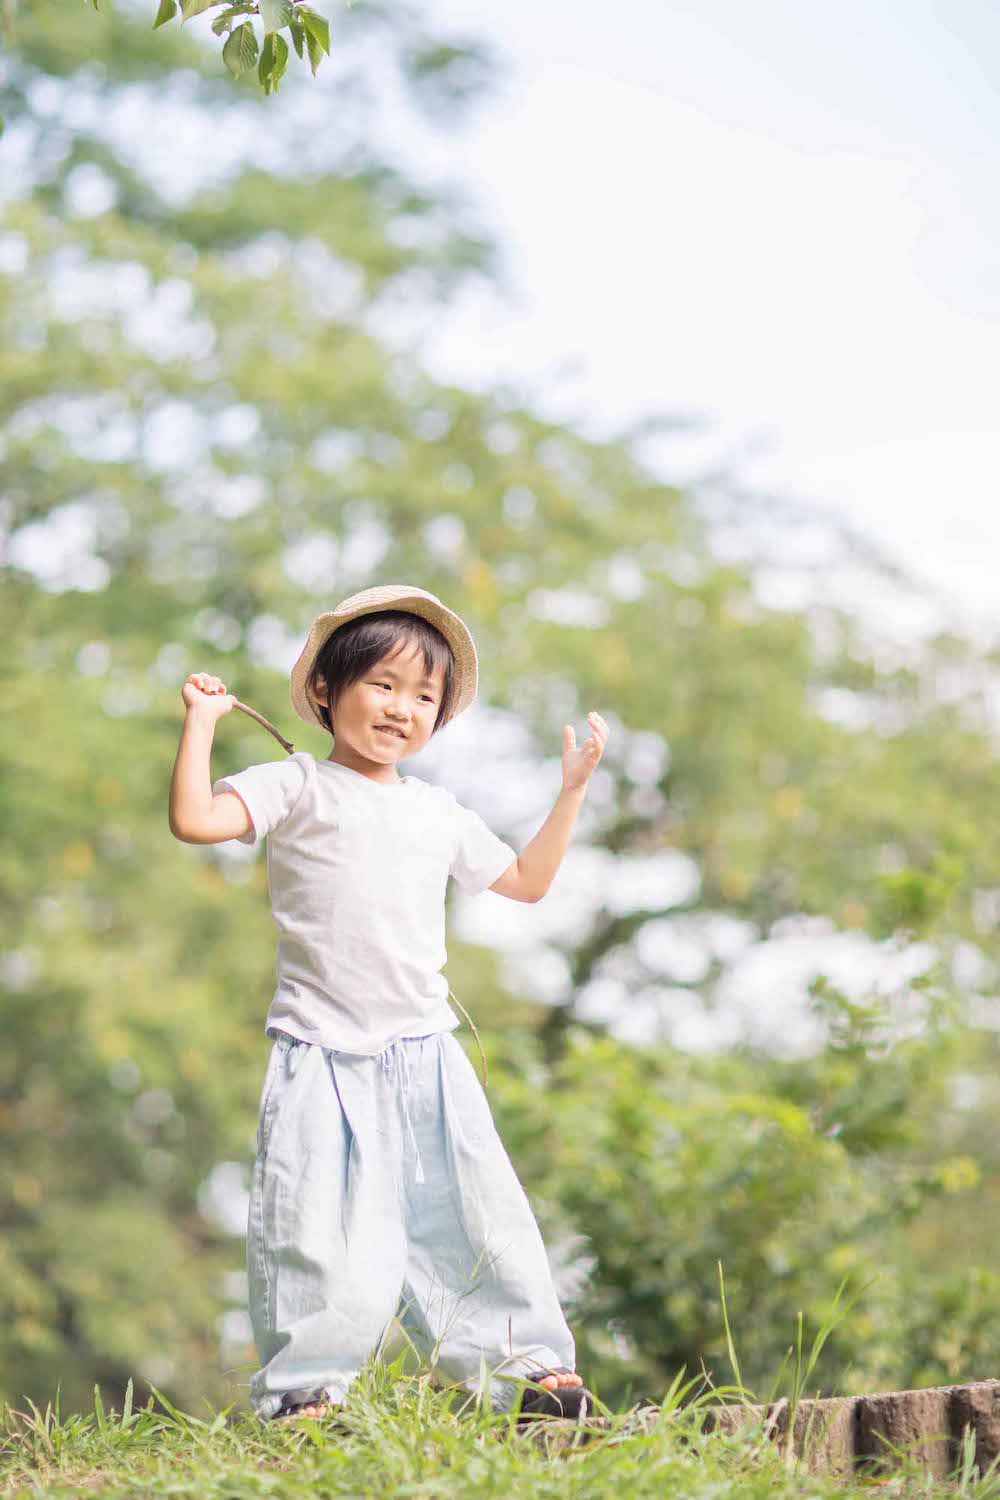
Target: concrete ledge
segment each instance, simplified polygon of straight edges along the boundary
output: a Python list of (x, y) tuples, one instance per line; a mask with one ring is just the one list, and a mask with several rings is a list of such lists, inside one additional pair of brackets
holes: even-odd
[[(975, 1462), (982, 1475), (1000, 1452), (1000, 1380), (988, 1380), (971, 1384), (835, 1398), (801, 1400), (797, 1408), (791, 1444), (793, 1454), (812, 1472), (847, 1475), (860, 1468), (891, 1470), (910, 1458), (936, 1478), (945, 1478), (960, 1462), (964, 1433), (971, 1430), (975, 1441)], [(784, 1443), (788, 1436), (788, 1404), (779, 1402), (766, 1409), (761, 1405), (706, 1407), (704, 1429), (732, 1432), (764, 1422), (769, 1439)]]
[[(855, 1467), (856, 1434), (855, 1397), (800, 1400), (796, 1409), (791, 1440), (792, 1451), (811, 1472), (848, 1476)], [(733, 1435), (744, 1429), (764, 1424), (762, 1436), (787, 1450), (790, 1410), (788, 1402), (784, 1400), (769, 1405), (732, 1405), (705, 1408), (703, 1431), (718, 1431)]]
[[(909, 1458), (939, 1480), (947, 1477), (960, 1463), (964, 1434), (971, 1431), (975, 1442), (975, 1462), (981, 1476), (1000, 1453), (1000, 1379), (960, 1385), (846, 1397), (801, 1399), (796, 1410), (791, 1438), (791, 1452), (807, 1472), (847, 1477), (863, 1468), (889, 1472)], [(712, 1405), (702, 1409), (702, 1431), (730, 1434), (761, 1427), (760, 1440), (774, 1442), (787, 1451), (790, 1409), (786, 1399), (769, 1405)], [(538, 1419), (520, 1430), (552, 1454), (610, 1430), (613, 1424), (599, 1416), (580, 1424), (562, 1419)], [(653, 1430), (660, 1415), (658, 1407), (645, 1407), (631, 1413), (624, 1431), (636, 1434)]]

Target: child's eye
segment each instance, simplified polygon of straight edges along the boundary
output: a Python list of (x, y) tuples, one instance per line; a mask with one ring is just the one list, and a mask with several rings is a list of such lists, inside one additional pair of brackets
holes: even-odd
[[(427, 701), (433, 702), (433, 698), (429, 695), (424, 694), (423, 697), (427, 699)], [(383, 687), (390, 688), (390, 685), (386, 683), (380, 683), (376, 685)]]

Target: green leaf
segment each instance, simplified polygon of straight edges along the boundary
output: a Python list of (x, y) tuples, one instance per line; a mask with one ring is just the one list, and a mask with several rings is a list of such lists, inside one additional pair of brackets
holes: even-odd
[(293, 8), (290, 0), (260, 0), (259, 11), (265, 35), (282, 29), (288, 25), (293, 15)]
[(225, 0), (181, 0), (182, 25), (190, 19), (208, 9), (225, 2)]
[(258, 72), (259, 80), (264, 87), (266, 95), (276, 91), (278, 83), (286, 68), (289, 52), (287, 43), (279, 32), (270, 32), (265, 37), (261, 51)]
[[(298, 12), (309, 36), (313, 38), (320, 48), (329, 55), (330, 48), (329, 41), (329, 25), (327, 19), (306, 5), (298, 5)], [(313, 70), (315, 74), (315, 65)]]
[(176, 14), (177, 8), (176, 0), (160, 0), (160, 4), (153, 25), (152, 29), (156, 29), (163, 24), (170, 20)]
[(305, 37), (305, 31), (302, 24), (293, 11), (292, 17), (289, 23), (289, 27), (295, 49), (299, 58), (303, 58), (303, 45)]
[(251, 7), (249, 3), (241, 3), (230, 7), (219, 15), (212, 23), (211, 28), (216, 35), (221, 35), (223, 31), (230, 29), (232, 19), (237, 15), (250, 13)]
[(251, 22), (246, 22), (233, 31), (224, 46), (222, 56), (225, 64), (236, 78), (253, 67), (257, 57), (257, 40)]
[(307, 31), (305, 37), (312, 73), (315, 76), (323, 55), (322, 47), (311, 32)]
[(306, 39), (312, 72), (315, 76), (324, 51), (329, 55), (329, 27), (326, 19), (307, 5), (299, 5), (296, 10), (306, 29)]

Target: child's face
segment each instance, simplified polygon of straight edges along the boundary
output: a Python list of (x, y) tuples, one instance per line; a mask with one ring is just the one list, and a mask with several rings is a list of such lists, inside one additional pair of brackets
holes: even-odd
[[(343, 692), (333, 711), (333, 726), (338, 757), (349, 749), (356, 756), (374, 766), (389, 767), (420, 749), (430, 738), (442, 699), (444, 672), (439, 667), (428, 680), (422, 651), (405, 643), (395, 654), (383, 658), (357, 682)], [(383, 724), (394, 725), (400, 734), (389, 733), (377, 727)], [(320, 682), (316, 690), (324, 696), (326, 686)]]

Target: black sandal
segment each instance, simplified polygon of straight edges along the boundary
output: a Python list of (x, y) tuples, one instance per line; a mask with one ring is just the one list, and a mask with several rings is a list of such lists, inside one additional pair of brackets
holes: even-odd
[[(569, 1418), (577, 1418), (581, 1413), (585, 1417), (593, 1411), (594, 1396), (584, 1385), (560, 1383), (553, 1390), (545, 1387), (537, 1390), (527, 1386), (523, 1389), (518, 1409), (519, 1416), (549, 1416)], [(536, 1382), (547, 1376), (574, 1373), (567, 1367), (555, 1367), (533, 1371), (522, 1378)]]
[[(325, 1405), (328, 1409), (327, 1416), (338, 1408), (324, 1388), (318, 1388), (310, 1392), (297, 1390), (284, 1393), (281, 1405), (271, 1418), (270, 1421), (283, 1421), (301, 1414), (307, 1406)], [(314, 1417), (309, 1420), (323, 1420), (323, 1417)]]

